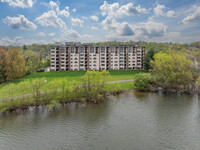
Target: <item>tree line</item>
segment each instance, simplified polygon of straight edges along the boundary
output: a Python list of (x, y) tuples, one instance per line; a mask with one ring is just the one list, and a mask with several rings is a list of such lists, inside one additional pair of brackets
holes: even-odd
[(50, 47), (54, 45), (47, 44), (49, 45), (42, 45), (32, 44), (34, 45), (25, 46), (27, 45), (21, 46), (16, 46), (0, 47), (0, 82), (4, 82), (8, 80), (11, 80), (19, 78), (27, 74), (33, 73), (42, 68), (49, 67), (50, 65)]

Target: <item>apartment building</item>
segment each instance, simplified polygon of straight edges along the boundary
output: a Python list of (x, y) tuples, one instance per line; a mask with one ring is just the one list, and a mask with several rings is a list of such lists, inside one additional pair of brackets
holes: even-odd
[(61, 42), (56, 42), (54, 47), (51, 48), (51, 71), (61, 71), (82, 70), (105, 70), (103, 69), (110, 70), (139, 70), (144, 69), (145, 47), (141, 47), (137, 45), (115, 45), (101, 46), (83, 45), (79, 43), (66, 42), (64, 46)]

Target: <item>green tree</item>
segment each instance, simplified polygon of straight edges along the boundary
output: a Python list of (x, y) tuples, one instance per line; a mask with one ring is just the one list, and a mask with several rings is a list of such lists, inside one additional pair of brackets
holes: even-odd
[(133, 88), (140, 91), (147, 91), (151, 86), (152, 85), (148, 82), (151, 80), (151, 75), (147, 73), (142, 73), (135, 75), (133, 84)]
[(144, 67), (145, 65), (145, 70), (149, 71), (149, 69), (151, 69), (150, 61), (155, 59), (154, 58), (155, 53), (157, 53), (154, 48), (150, 48), (147, 53), (145, 58)]
[(170, 88), (177, 89), (185, 89), (191, 82), (192, 84), (193, 76), (190, 67), (191, 61), (187, 59), (185, 55), (180, 53), (181, 52), (173, 51), (169, 51), (166, 53), (160, 52), (155, 55), (154, 57), (154, 61), (151, 61), (151, 64), (153, 68), (153, 73), (158, 76), (158, 84), (164, 88), (166, 89)]
[(14, 48), (10, 50), (9, 49), (6, 59), (6, 79), (9, 80), (10, 80), (22, 77), (24, 74), (25, 76), (26, 71), (25, 62), (22, 56), (20, 56), (19, 51), (18, 49)]
[(23, 50), (27, 50), (27, 47), (24, 43), (23, 48)]
[(7, 61), (6, 60), (7, 56), (7, 52), (5, 48), (0, 48), (0, 81), (3, 81), (1, 80), (6, 81), (6, 76), (7, 78), (6, 73), (6, 67)]
[(34, 72), (39, 69), (40, 65), (40, 58), (36, 52), (30, 50), (26, 50), (26, 52), (25, 50), (23, 54), (22, 54), (24, 58), (26, 67), (27, 67), (27, 70), (31, 72)]

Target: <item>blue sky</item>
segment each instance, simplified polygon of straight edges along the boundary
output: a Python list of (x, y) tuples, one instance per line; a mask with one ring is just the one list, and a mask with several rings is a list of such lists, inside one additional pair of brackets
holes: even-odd
[(103, 1), (105, 0), (51, 0), (53, 1), (46, 0), (42, 1), (36, 0), (0, 0), (0, 45), (19, 45), (36, 43), (40, 44), (53, 43), (59, 41), (63, 42), (66, 41), (94, 42), (111, 41), (127, 41), (131, 40), (136, 41), (142, 40), (152, 42), (167, 42), (188, 43), (200, 40), (200, 0), (183, 0), (179, 1), (171, 0), (120, 0), (116, 1), (112, 0)]

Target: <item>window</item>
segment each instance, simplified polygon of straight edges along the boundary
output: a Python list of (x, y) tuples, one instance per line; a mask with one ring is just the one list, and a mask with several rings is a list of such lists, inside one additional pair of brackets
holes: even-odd
[[(80, 53), (85, 53), (84, 52), (84, 47), (80, 47)], [(80, 54), (82, 55), (84, 54)]]
[(74, 47), (71, 47), (71, 53), (74, 53)]
[(111, 53), (114, 53), (115, 51), (114, 47), (111, 47)]
[(78, 51), (78, 47), (76, 47), (76, 54), (80, 53)]
[(132, 53), (133, 51), (132, 47), (129, 47), (129, 53)]
[(101, 47), (101, 53), (105, 53), (105, 47)]
[(123, 47), (120, 47), (120, 53), (123, 53)]
[(94, 53), (94, 47), (90, 47), (90, 53)]

